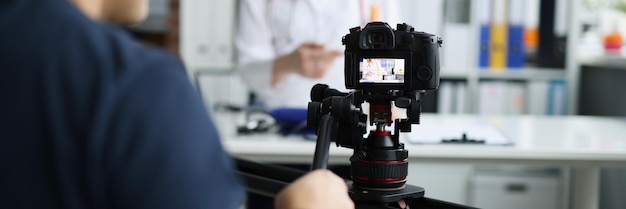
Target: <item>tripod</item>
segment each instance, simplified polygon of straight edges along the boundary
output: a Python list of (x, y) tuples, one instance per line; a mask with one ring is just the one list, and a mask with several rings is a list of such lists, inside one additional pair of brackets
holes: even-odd
[[(422, 187), (405, 184), (408, 171), (408, 152), (399, 141), (399, 132), (409, 132), (412, 124), (419, 124), (420, 102), (420, 91), (388, 92), (368, 92), (356, 91), (349, 94), (332, 89), (325, 85), (317, 84), (311, 91), (312, 102), (309, 103), (307, 122), (310, 127), (317, 129), (318, 136), (313, 160), (312, 169), (327, 169), (330, 143), (334, 141), (340, 146), (353, 149), (354, 153), (350, 159), (352, 180), (346, 180), (350, 195), (354, 202), (357, 209), (396, 209), (400, 208), (398, 201), (405, 201), (407, 208), (428, 209), (469, 209), (470, 207), (424, 197), (425, 191)], [(273, 165), (266, 165), (241, 159), (237, 159), (238, 172), (246, 179), (248, 191), (271, 197), (275, 196), (281, 189), (305, 172)], [(384, 128), (391, 125), (391, 100), (398, 107), (407, 109), (407, 119), (395, 119), (395, 133), (388, 131)], [(366, 101), (370, 103), (370, 113), (369, 117), (371, 125), (375, 125), (375, 129), (371, 130), (367, 138), (362, 138), (366, 131), (368, 116), (362, 113), (361, 103)]]

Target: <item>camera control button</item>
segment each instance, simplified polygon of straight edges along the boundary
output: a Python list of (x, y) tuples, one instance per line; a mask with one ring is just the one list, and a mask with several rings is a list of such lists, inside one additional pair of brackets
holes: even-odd
[(417, 73), (415, 75), (419, 80), (426, 81), (430, 80), (432, 78), (433, 74), (432, 70), (427, 66), (421, 66), (417, 69)]

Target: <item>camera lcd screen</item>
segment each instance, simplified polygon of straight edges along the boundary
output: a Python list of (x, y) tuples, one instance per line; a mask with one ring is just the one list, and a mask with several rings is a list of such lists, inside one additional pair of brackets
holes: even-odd
[(405, 59), (389, 58), (360, 58), (359, 69), (360, 76), (359, 83), (404, 83), (405, 67)]

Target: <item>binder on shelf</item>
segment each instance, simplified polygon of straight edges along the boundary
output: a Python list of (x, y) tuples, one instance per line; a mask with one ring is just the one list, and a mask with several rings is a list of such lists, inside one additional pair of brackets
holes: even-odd
[(547, 114), (549, 84), (546, 80), (536, 80), (534, 81), (528, 81), (526, 88), (527, 88), (526, 93), (526, 104), (529, 114), (536, 115), (543, 115)]
[(504, 110), (505, 110), (504, 114), (522, 114), (526, 111), (524, 111), (525, 107), (525, 84), (520, 82), (508, 82), (507, 85), (507, 92), (505, 105)]
[(455, 108), (454, 112), (458, 114), (464, 114), (468, 113), (467, 109), (468, 105), (467, 98), (467, 84), (463, 82), (460, 82), (456, 84), (455, 94), (455, 100), (454, 105), (455, 103)]
[(489, 58), (490, 68), (495, 71), (500, 71), (504, 70), (507, 66), (507, 26), (508, 24), (506, 19), (507, 13), (506, 0), (493, 0), (493, 14), (491, 26), (490, 54)]
[(567, 88), (565, 80), (552, 80), (549, 82), (548, 115), (566, 115), (568, 111), (567, 106), (568, 108), (567, 101)]
[(506, 97), (506, 81), (483, 81), (479, 83), (479, 97), (478, 110), (478, 114), (500, 114), (504, 113), (504, 109)]
[(467, 93), (467, 86), (466, 82), (460, 81), (442, 81), (438, 90), (437, 105), (437, 112), (443, 114), (464, 114), (468, 112)]
[(524, 11), (525, 9), (524, 16), (524, 44), (526, 57), (524, 58), (530, 63), (536, 63), (536, 58), (537, 49), (539, 42), (539, 31), (538, 27), (539, 23), (539, 0), (525, 0)]
[(525, 14), (524, 6), (525, 0), (509, 0), (508, 11), (509, 16), (508, 23), (509, 23), (508, 27), (507, 66), (511, 69), (521, 69), (525, 64), (525, 58), (524, 35), (524, 12)]
[(565, 68), (565, 56), (567, 49), (567, 44), (566, 43), (568, 0), (540, 0), (540, 7), (539, 38), (539, 44), (537, 52), (537, 66), (547, 68)]
[(482, 81), (479, 85), (479, 107), (478, 114), (521, 114), (525, 113), (525, 106), (526, 88), (525, 84), (521, 82), (501, 81)]
[(480, 28), (479, 41), (479, 55), (478, 59), (479, 67), (485, 69), (489, 67), (490, 38), (490, 34), (491, 32), (490, 28), (491, 20), (491, 0), (478, 0), (479, 3), (478, 10)]

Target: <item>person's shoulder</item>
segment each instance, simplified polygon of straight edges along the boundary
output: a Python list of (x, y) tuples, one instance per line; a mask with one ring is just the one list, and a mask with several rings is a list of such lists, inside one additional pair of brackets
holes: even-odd
[(101, 63), (107, 63), (107, 67), (101, 72), (97, 72), (104, 78), (108, 78), (108, 80), (118, 80), (113, 83), (123, 84), (124, 83), (145, 83), (154, 80), (160, 80), (160, 82), (169, 83), (176, 85), (186, 84), (188, 81), (187, 73), (181, 61), (170, 53), (164, 50), (149, 45), (141, 44), (125, 31), (115, 26), (107, 25), (102, 24), (98, 26), (103, 38), (95, 43), (101, 46), (95, 57), (99, 58)]
[(140, 74), (161, 71), (166, 71), (174, 73), (186, 73), (180, 60), (176, 58), (171, 54), (162, 49), (140, 43), (135, 39), (126, 31), (119, 27), (102, 23), (93, 25), (94, 34), (85, 34), (86, 37), (92, 40), (86, 41), (91, 44), (94, 49), (94, 58), (98, 59), (102, 59), (101, 62), (108, 63), (111, 70), (118, 76), (126, 74)]

